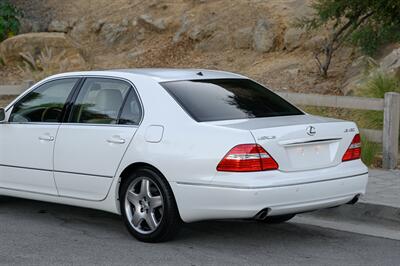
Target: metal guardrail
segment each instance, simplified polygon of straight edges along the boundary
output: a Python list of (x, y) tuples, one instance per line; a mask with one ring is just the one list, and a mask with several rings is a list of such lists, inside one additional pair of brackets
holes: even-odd
[[(386, 93), (384, 99), (360, 97), (341, 96), (321, 95), (315, 94), (293, 93), (278, 92), (278, 94), (290, 102), (299, 105), (325, 107), (342, 108), (366, 110), (384, 111), (384, 125), (383, 130), (360, 129), (361, 133), (366, 136), (366, 138), (373, 142), (382, 143), (383, 149), (383, 168), (389, 169), (393, 169), (397, 167), (399, 152), (398, 148), (399, 144), (400, 112), (400, 94), (392, 92)], [(0, 96), (11, 95), (18, 95), (34, 84), (33, 81), (27, 81), (20, 85), (14, 85), (0, 86)]]

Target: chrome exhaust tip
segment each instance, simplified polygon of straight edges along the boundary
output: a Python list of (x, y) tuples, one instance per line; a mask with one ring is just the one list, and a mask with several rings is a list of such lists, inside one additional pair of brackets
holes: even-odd
[(266, 208), (257, 213), (254, 217), (254, 219), (259, 220), (265, 220), (267, 217), (270, 211), (270, 209), (268, 208)]
[(352, 200), (345, 204), (353, 205), (357, 203), (358, 202), (361, 195), (362, 194), (357, 194)]

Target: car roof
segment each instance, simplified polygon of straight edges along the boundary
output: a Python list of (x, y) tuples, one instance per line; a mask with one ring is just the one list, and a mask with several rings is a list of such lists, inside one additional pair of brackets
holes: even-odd
[(201, 69), (185, 69), (163, 68), (137, 68), (135, 69), (116, 69), (106, 70), (92, 71), (74, 72), (64, 73), (56, 75), (57, 77), (64, 76), (74, 76), (97, 75), (104, 75), (111, 76), (117, 74), (129, 74), (136, 75), (149, 78), (154, 80), (158, 82), (163, 82), (183, 80), (208, 79), (247, 78), (241, 75), (229, 72), (224, 71)]

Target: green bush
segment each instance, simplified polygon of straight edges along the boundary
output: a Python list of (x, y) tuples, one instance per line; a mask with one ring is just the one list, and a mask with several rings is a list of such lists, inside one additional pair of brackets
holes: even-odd
[(400, 92), (400, 79), (394, 76), (378, 72), (371, 77), (361, 89), (359, 93), (360, 96), (372, 97), (373, 98), (384, 98), (385, 93), (388, 92)]
[(362, 155), (361, 153), (362, 161), (368, 166), (372, 166), (375, 161), (375, 159), (380, 150), (380, 145), (376, 143), (368, 141), (364, 136), (361, 136), (362, 144)]
[(20, 27), (20, 22), (18, 18), (18, 17), (22, 16), (22, 13), (13, 5), (7, 1), (5, 0), (0, 0), (0, 41), (1, 41), (7, 38), (15, 35), (18, 34)]

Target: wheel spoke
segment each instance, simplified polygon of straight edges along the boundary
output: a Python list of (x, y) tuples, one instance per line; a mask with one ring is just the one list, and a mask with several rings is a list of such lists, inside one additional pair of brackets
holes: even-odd
[(150, 184), (149, 180), (145, 179), (143, 179), (141, 183), (140, 193), (142, 196), (146, 196), (150, 197), (151, 196), (150, 193)]
[(132, 222), (134, 226), (138, 227), (143, 220), (143, 217), (140, 215), (139, 214), (137, 211), (135, 211), (132, 218)]
[(138, 204), (139, 200), (139, 195), (138, 195), (131, 191), (129, 191), (127, 195), (127, 198), (130, 203), (135, 205)]
[(151, 213), (148, 213), (145, 218), (146, 222), (151, 230), (152, 230), (156, 229), (157, 225), (157, 221), (156, 223), (155, 218)]
[(150, 206), (152, 209), (162, 206), (163, 203), (162, 200), (161, 196), (156, 196), (154, 197), (150, 197), (149, 202), (150, 202)]

